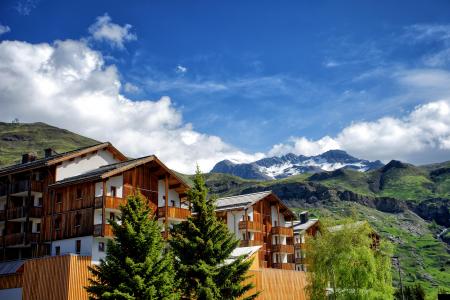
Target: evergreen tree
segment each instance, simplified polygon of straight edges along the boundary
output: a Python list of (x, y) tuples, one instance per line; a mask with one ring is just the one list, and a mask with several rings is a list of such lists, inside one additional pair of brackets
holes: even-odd
[(110, 221), (115, 238), (108, 242), (105, 260), (101, 260), (100, 265), (91, 267), (90, 271), (93, 275), (87, 290), (91, 299), (179, 299), (179, 295), (175, 291), (175, 277), (173, 267), (173, 255), (164, 248), (164, 244), (161, 234), (161, 229), (145, 199), (139, 192), (128, 197), (126, 205), (120, 207), (121, 213), (120, 222)]
[[(382, 241), (379, 246), (373, 241), (372, 236), (373, 231), (367, 223), (356, 223), (352, 220), (348, 220), (342, 224), (340, 228), (335, 227), (333, 231), (329, 229), (330, 224), (323, 220), (320, 232), (315, 238), (308, 239), (306, 257), (308, 266), (308, 283), (307, 290), (311, 300), (318, 300), (327, 299), (340, 300), (393, 299), (393, 294), (391, 268), (391, 246)], [(332, 291), (331, 295), (327, 296), (327, 290)]]
[[(237, 246), (239, 242), (234, 235), (230, 232), (225, 224), (216, 218), (214, 198), (207, 199), (208, 192), (202, 175), (197, 167), (193, 188), (188, 191), (188, 198), (192, 205), (195, 214), (183, 222), (174, 226), (171, 232), (170, 244), (177, 259), (175, 265), (180, 282), (180, 290), (184, 299), (235, 299), (249, 292), (253, 287), (252, 283), (243, 284), (248, 277), (247, 273), (253, 260), (245, 260), (243, 256), (226, 265), (225, 261)], [(244, 299), (253, 299), (258, 295), (255, 293)]]

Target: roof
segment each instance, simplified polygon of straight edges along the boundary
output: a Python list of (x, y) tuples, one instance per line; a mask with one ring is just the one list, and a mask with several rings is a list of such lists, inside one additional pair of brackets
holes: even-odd
[(231, 209), (243, 209), (247, 208), (262, 199), (272, 194), (272, 191), (265, 191), (263, 192), (253, 193), (228, 197), (218, 198), (216, 204), (216, 211), (226, 210)]
[(330, 227), (327, 229), (331, 232), (336, 232), (341, 230), (345, 228), (345, 227), (350, 228), (356, 228), (362, 226), (368, 222), (366, 221), (357, 221), (357, 222), (346, 224), (338, 225)]
[(216, 203), (216, 211), (221, 212), (219, 211), (224, 211), (232, 209), (237, 210), (244, 209), (248, 208), (259, 201), (269, 196), (279, 202), (281, 207), (290, 217), (295, 218), (296, 216), (272, 191), (264, 191), (262, 192), (252, 193), (234, 196), (219, 198)]
[(95, 151), (103, 149), (108, 148), (118, 157), (122, 160), (126, 160), (126, 157), (109, 142), (105, 142), (85, 147), (62, 153), (55, 154), (48, 157), (41, 158), (30, 162), (24, 163), (20, 163), (0, 168), (0, 176), (29, 170), (39, 168), (56, 164), (66, 160), (70, 159)]
[(154, 161), (186, 187), (189, 185), (186, 183), (174, 172), (168, 168), (154, 155), (153, 155), (143, 157), (122, 162), (120, 162), (102, 166), (98, 168), (76, 176), (66, 178), (51, 185), (48, 187), (58, 187), (75, 183), (97, 180), (105, 179), (116, 175), (126, 171), (135, 167), (149, 162)]
[(295, 221), (293, 227), (294, 232), (299, 232), (304, 231), (308, 229), (314, 225), (318, 222), (318, 219), (309, 219), (308, 221), (304, 223), (300, 223), (299, 221)]
[(24, 260), (20, 260), (16, 261), (12, 261), (2, 262), (0, 264), (0, 275), (4, 275), (13, 274), (17, 273), (17, 272), (22, 266), (25, 262)]
[(229, 258), (225, 260), (224, 264), (229, 264), (236, 260), (238, 258), (242, 256), (246, 257), (244, 258), (246, 259), (250, 258), (253, 254), (257, 252), (262, 246), (252, 246), (250, 247), (238, 247), (233, 250)]

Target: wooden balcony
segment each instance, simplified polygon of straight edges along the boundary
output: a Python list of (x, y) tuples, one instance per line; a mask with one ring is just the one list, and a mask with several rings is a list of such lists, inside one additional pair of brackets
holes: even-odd
[(259, 246), (264, 246), (264, 242), (261, 240), (241, 240), (240, 243), (240, 247), (244, 247)]
[(30, 207), (20, 206), (22, 207), (17, 207), (8, 209), (7, 212), (7, 216), (8, 220), (12, 220), (26, 218), (28, 211), (28, 216), (31, 218), (36, 218), (38, 219), (42, 217), (42, 207)]
[(298, 264), (303, 264), (305, 262), (305, 258), (300, 257), (296, 257), (298, 258), (295, 258), (295, 263)]
[(294, 253), (294, 246), (292, 245), (276, 244), (277, 245), (272, 245), (272, 252), (289, 253)]
[[(115, 209), (119, 210), (121, 204), (125, 204), (125, 200), (123, 198), (108, 196), (106, 196), (105, 199), (105, 208), (114, 209)], [(103, 201), (103, 197), (99, 196), (101, 197), (95, 197), (95, 199), (94, 204), (96, 209), (101, 208), (102, 208)]]
[(294, 247), (296, 250), (302, 249), (305, 249), (305, 243), (296, 243), (295, 242)]
[(24, 245), (27, 240), (27, 243), (37, 243), (39, 240), (39, 233), (15, 233), (13, 234), (9, 234), (5, 235), (5, 246), (13, 246)]
[(272, 227), (271, 233), (274, 235), (280, 235), (289, 236), (293, 236), (293, 229), (289, 227), (275, 226), (276, 227)]
[(262, 224), (257, 222), (251, 221), (240, 221), (239, 224), (239, 229), (242, 230), (246, 230), (248, 225), (248, 230), (251, 231), (263, 231), (265, 230), (265, 226)]
[(285, 270), (290, 270), (294, 271), (295, 269), (295, 264), (293, 263), (272, 263), (272, 268), (280, 269)]
[[(29, 180), (20, 180), (15, 182), (14, 182), (11, 187), (11, 194), (17, 194), (19, 193), (28, 192), (29, 188)], [(31, 191), (34, 192), (38, 192), (42, 193), (43, 189), (43, 185), (41, 181), (37, 181), (33, 180), (31, 182)]]
[[(168, 219), (175, 219), (184, 220), (188, 218), (191, 214), (190, 210), (188, 209), (177, 207), (168, 207), (167, 215)], [(158, 218), (165, 218), (166, 216), (166, 208), (164, 207), (158, 207)]]
[[(94, 236), (98, 236), (113, 237), (113, 235), (112, 226), (109, 224), (96, 224), (95, 226), (94, 224), (93, 234)], [(102, 234), (102, 230), (104, 226), (105, 232), (103, 236)]]

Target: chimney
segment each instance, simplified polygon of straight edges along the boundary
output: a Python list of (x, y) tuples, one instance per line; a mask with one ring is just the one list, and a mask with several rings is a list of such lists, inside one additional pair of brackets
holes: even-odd
[(44, 150), (44, 157), (47, 158), (52, 156), (54, 152), (52, 148), (47, 148), (45, 149)]
[(37, 157), (35, 153), (26, 153), (22, 155), (22, 164), (31, 162), (35, 161)]
[(29, 161), (29, 153), (24, 153), (26, 154), (22, 154), (22, 164), (30, 162)]
[(300, 224), (303, 224), (307, 222), (308, 220), (308, 212), (306, 211), (302, 211), (304, 212), (301, 212), (299, 216), (300, 218)]

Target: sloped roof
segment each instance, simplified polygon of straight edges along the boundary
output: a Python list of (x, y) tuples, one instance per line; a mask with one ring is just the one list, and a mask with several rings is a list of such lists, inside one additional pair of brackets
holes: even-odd
[(318, 219), (309, 219), (308, 221), (304, 223), (300, 223), (299, 221), (295, 221), (293, 227), (294, 232), (299, 232), (304, 231), (308, 229), (314, 225), (318, 222)]
[(2, 262), (0, 264), (0, 275), (15, 274), (22, 266), (25, 262), (26, 261), (20, 260), (16, 261), (12, 261)]
[(238, 257), (243, 256), (247, 259), (249, 258), (261, 248), (263, 246), (253, 246), (249, 247), (238, 247), (233, 250), (229, 258), (225, 260), (224, 264), (229, 264), (236, 260)]
[(119, 151), (109, 142), (105, 142), (85, 147), (62, 153), (54, 154), (48, 157), (41, 158), (30, 162), (24, 163), (20, 163), (0, 168), (0, 176), (9, 174), (43, 167), (56, 164), (60, 162), (86, 154), (94, 151), (103, 149), (108, 148), (112, 150), (120, 159), (124, 160), (127, 158)]
[(264, 191), (262, 192), (254, 193), (234, 196), (219, 198), (216, 203), (216, 211), (226, 210), (231, 209), (240, 209), (238, 208), (244, 209), (252, 205), (262, 199), (272, 194), (272, 191)]
[(151, 156), (147, 156), (122, 162), (120, 162), (102, 166), (98, 168), (76, 176), (66, 178), (51, 185), (48, 187), (58, 187), (70, 184), (94, 180), (98, 180), (108, 178), (121, 173), (128, 170), (140, 165), (153, 161), (160, 165), (164, 169), (174, 177), (181, 183), (187, 187), (189, 186), (178, 176), (173, 171), (168, 168), (154, 155), (149, 155)]

